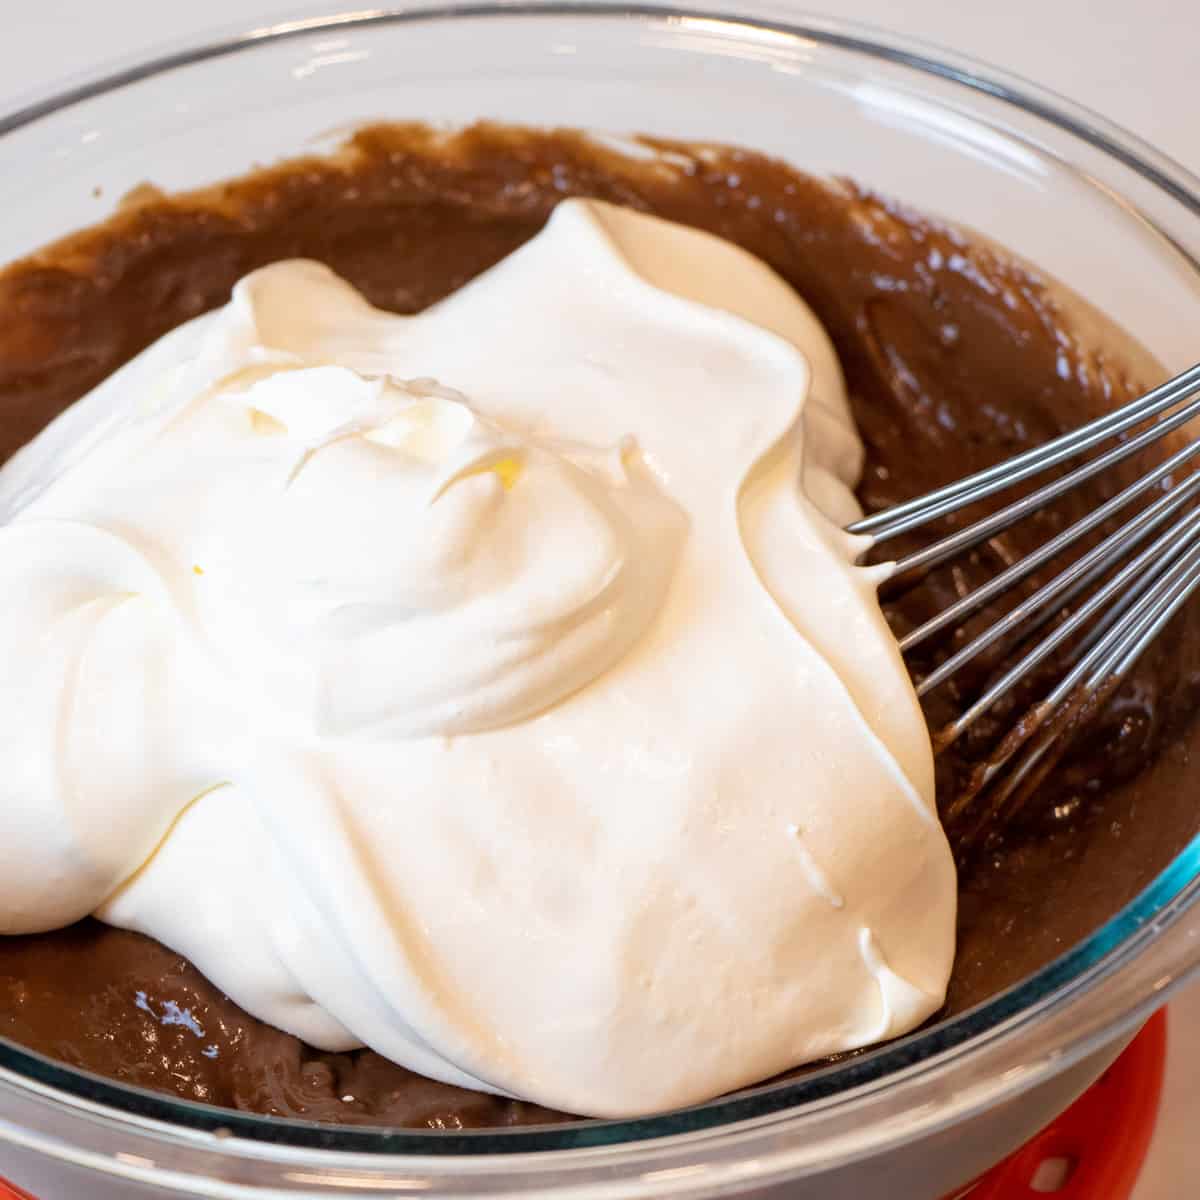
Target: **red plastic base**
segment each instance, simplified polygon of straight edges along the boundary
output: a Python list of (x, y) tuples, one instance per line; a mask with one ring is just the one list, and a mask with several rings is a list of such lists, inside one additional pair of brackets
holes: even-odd
[[(1048, 1195), (1058, 1200), (1129, 1200), (1148, 1150), (1160, 1102), (1165, 1065), (1166, 1017), (1164, 1010), (1152, 1018), (1127, 1049), (1098, 1082), (1048, 1128), (966, 1192), (965, 1200), (1045, 1200)], [(1058, 1160), (1069, 1173), (1052, 1192), (1032, 1186), (1040, 1167)], [(0, 1200), (36, 1200), (31, 1196), (0, 1179)]]
[[(1110, 1069), (1070, 1108), (1038, 1136), (994, 1170), (966, 1194), (969, 1200), (1079, 1200), (1129, 1200), (1147, 1155), (1160, 1104), (1165, 1066), (1167, 1023), (1165, 1009), (1154, 1016)], [(1041, 1167), (1056, 1163), (1064, 1174), (1052, 1191), (1034, 1189), (1033, 1183)]]

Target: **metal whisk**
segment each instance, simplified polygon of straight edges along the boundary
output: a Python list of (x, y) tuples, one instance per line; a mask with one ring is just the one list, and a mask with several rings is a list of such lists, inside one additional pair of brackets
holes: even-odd
[[(997, 814), (1011, 814), (1025, 801), (1064, 752), (1073, 732), (1101, 708), (1147, 647), (1200, 584), (1200, 507), (1188, 504), (1200, 491), (1200, 473), (1186, 468), (1200, 453), (1200, 437), (1195, 437), (1088, 514), (900, 639), (901, 651), (909, 651), (1007, 591), (1153, 488), (1158, 496), (950, 656), (917, 684), (918, 694), (926, 695), (1000, 640), (1029, 638), (1096, 584), (1084, 600), (1006, 668), (965, 711), (933, 737), (937, 753), (952, 743), (1057, 649), (1065, 646), (1068, 668), (1056, 685), (1025, 715), (979, 767), (946, 812), (948, 823), (965, 825), (963, 840), (971, 843)], [(849, 527), (850, 532), (871, 535), (874, 546), (1030, 479), (1116, 437), (1117, 444), (1015, 501), (895, 562), (892, 578), (938, 566), (1039, 510), (1074, 487), (1152, 445), (1200, 415), (1200, 363), (1144, 395), (1090, 423), (981, 472), (862, 519)]]

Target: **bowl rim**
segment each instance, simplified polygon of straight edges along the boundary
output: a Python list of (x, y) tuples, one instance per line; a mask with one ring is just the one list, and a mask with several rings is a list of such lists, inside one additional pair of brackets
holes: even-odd
[[(632, 1120), (592, 1120), (556, 1126), (453, 1132), (341, 1126), (246, 1114), (172, 1098), (79, 1071), (0, 1038), (0, 1084), (43, 1096), (52, 1093), (83, 1114), (123, 1115), (150, 1131), (187, 1130), (233, 1136), (232, 1141), (353, 1154), (481, 1160), (493, 1156), (592, 1151), (635, 1143), (720, 1133), (847, 1103), (897, 1081), (913, 1082), (951, 1062), (1022, 1034), (1047, 1012), (1093, 991), (1098, 983), (1119, 973), (1200, 899), (1200, 834), (1143, 892), (1098, 930), (1042, 969), (979, 1005), (945, 1022), (791, 1081), (763, 1084), (696, 1106)], [(316, 13), (245, 29), (230, 28), (168, 44), (155, 53), (136, 55), (28, 94), (0, 118), (0, 139), (73, 106), (177, 69), (315, 33), (466, 19), (557, 18), (699, 19), (718, 23), (733, 36), (754, 31), (813, 41), (938, 78), (1041, 119), (1119, 162), (1200, 220), (1200, 178), (1141, 138), (1087, 108), (1022, 77), (957, 52), (865, 24), (815, 14), (793, 13), (775, 0), (750, 0), (732, 12), (722, 0), (638, 0), (473, 0), (463, 3), (427, 4), (418, 1), (385, 8)], [(1153, 998), (1131, 1001), (1099, 1023), (1084, 1027), (1053, 1056), (1060, 1069), (1135, 1024), (1200, 965), (1200, 945), (1174, 963), (1170, 976)], [(1200, 261), (1172, 238), (1173, 249), (1200, 275)], [(1036, 1071), (1021, 1079), (1021, 1089), (1036, 1083)]]

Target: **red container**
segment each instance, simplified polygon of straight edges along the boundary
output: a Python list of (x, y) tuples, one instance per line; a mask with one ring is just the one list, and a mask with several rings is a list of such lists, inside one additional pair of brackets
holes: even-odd
[[(1129, 1200), (1145, 1160), (1160, 1104), (1165, 1065), (1167, 1023), (1165, 1009), (1154, 1016), (1111, 1068), (1070, 1108), (1039, 1135), (986, 1176), (967, 1193), (963, 1200), (1080, 1200)], [(1032, 1186), (1040, 1171), (1049, 1170), (1059, 1177), (1051, 1191)]]

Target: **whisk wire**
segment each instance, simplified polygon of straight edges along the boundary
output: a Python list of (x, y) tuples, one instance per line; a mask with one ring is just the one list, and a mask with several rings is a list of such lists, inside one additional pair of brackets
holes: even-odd
[[(1074, 584), (1090, 582), (1138, 544), (1200, 489), (1200, 473), (1193, 473), (1186, 482), (1156, 501), (1127, 524), (1110, 535), (1020, 603), (945, 661), (918, 684), (917, 691), (922, 695), (937, 686), (1004, 636), (1029, 622), (1030, 618), (1057, 599), (1065, 603), (1065, 597)], [(901, 649), (914, 643), (902, 638)]]
[(1200, 387), (1200, 363), (1131, 402), (1051, 441), (929, 493), (866, 516), (848, 527), (850, 533), (872, 535), (877, 543), (921, 526), (929, 521), (994, 494), (1061, 463), (1173, 407)]
[[(1028, 797), (1032, 785), (1036, 785), (1066, 748), (1067, 734), (1081, 723), (1080, 717), (1092, 716), (1117, 687), (1148, 646), (1200, 584), (1200, 545), (1196, 547), (1146, 594), (1144, 604), (1136, 608), (1098, 644), (1037, 708), (1030, 732), (1043, 734), (1006, 778), (992, 802), (992, 811), (1007, 809), (1011, 816), (1014, 799), (1019, 803)], [(1016, 753), (1021, 744), (989, 763), (981, 782), (985, 787)], [(1067, 719), (1055, 723), (1052, 718), (1059, 712)]]
[[(898, 561), (895, 568), (897, 574), (924, 567), (934, 566), (981, 542), (1032, 514), (1075, 487), (1143, 449), (1200, 415), (1200, 397), (1180, 411), (1093, 460), (970, 526)], [(1184, 448), (1150, 475), (1139, 480), (1127, 490), (1128, 498), (1132, 498), (1169, 473), (1175, 466), (1196, 454), (1200, 447), (1194, 444)], [(972, 501), (963, 498), (955, 507)]]
[(1048, 636), (1005, 672), (958, 718), (938, 733), (937, 742), (939, 749), (949, 745), (963, 733), (999, 699), (1081, 628), (1114, 597), (1118, 598), (1103, 618), (1077, 648), (1077, 655), (1082, 656), (1131, 608), (1162, 571), (1185, 549), (1200, 537), (1200, 510), (1194, 510), (1183, 517), (1111, 578), (1080, 607), (1063, 620)]
[[(1074, 732), (1100, 709), (1174, 615), (1200, 587), (1200, 472), (1190, 466), (1200, 452), (1200, 438), (1193, 438), (1100, 505), (899, 639), (905, 653), (938, 633), (961, 625), (972, 613), (1009, 590), (1156, 486), (1164, 492), (952, 653), (916, 684), (922, 696), (943, 684), (987, 650), (1006, 640), (1028, 647), (962, 713), (934, 736), (935, 751), (942, 752), (1057, 651), (1062, 656), (1065, 674), (1014, 725), (947, 808), (948, 821), (969, 820), (971, 837), (987, 826), (987, 817), (1019, 810), (1064, 752)], [(1072, 488), (1136, 454), (1200, 416), (1200, 367), (1199, 363), (1154, 390), (1095, 421), (996, 466), (854, 523), (849, 531), (870, 534), (873, 545), (947, 515), (1059, 465), (1115, 436), (1123, 441), (993, 513), (895, 562), (892, 577), (937, 566), (1036, 512)], [(1030, 637), (1058, 615), (1058, 622), (1032, 645)], [(1122, 436), (1149, 419), (1154, 423), (1129, 437)], [(975, 803), (983, 789), (990, 789), (986, 804)], [(1083, 595), (1084, 601), (1073, 610), (1067, 606)]]
[[(1129, 485), (1110, 499), (1071, 525), (1034, 551), (1020, 559), (999, 574), (911, 632), (901, 642), (902, 651), (911, 649), (931, 635), (959, 621), (990, 600), (1002, 594), (1078, 540), (1107, 521), (1112, 515), (1154, 486), (1200, 452), (1200, 438), (1182, 448), (1151, 471)], [(894, 567), (893, 576), (899, 575), (909, 569), (911, 559), (903, 559)]]

